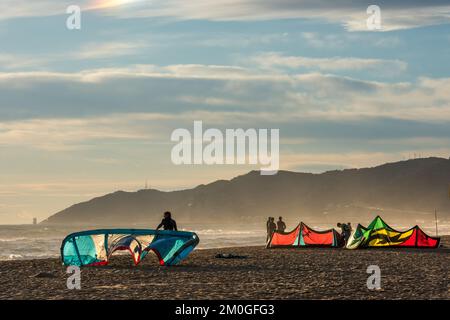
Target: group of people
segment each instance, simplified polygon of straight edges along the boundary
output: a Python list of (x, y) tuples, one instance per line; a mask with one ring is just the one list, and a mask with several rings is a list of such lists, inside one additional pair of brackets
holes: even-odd
[(276, 224), (275, 222), (275, 218), (273, 217), (269, 217), (266, 223), (267, 231), (267, 241), (269, 241), (272, 235), (275, 231), (282, 232), (284, 232), (286, 228), (286, 225), (283, 220), (281, 216), (280, 217)]
[[(280, 232), (285, 232), (286, 228), (286, 225), (281, 215), (275, 224), (275, 217), (269, 217), (266, 224), (267, 230), (267, 241), (269, 241), (272, 235), (275, 231)], [(160, 224), (158, 225), (157, 230), (163, 227), (164, 230), (177, 230), (177, 226), (175, 220), (172, 219), (171, 213), (167, 211), (164, 213), (164, 217)], [(352, 232), (352, 227), (350, 222), (346, 223), (337, 223), (337, 227), (341, 229), (341, 235), (345, 244), (350, 237)]]
[[(276, 224), (275, 222), (275, 218), (273, 217), (269, 217), (266, 224), (267, 230), (267, 242), (270, 240), (272, 235), (275, 231), (280, 232), (285, 232), (286, 226), (281, 216), (280, 217)], [(346, 223), (337, 223), (337, 227), (341, 229), (341, 234), (343, 241), (343, 243), (347, 243), (347, 242), (351, 235), (352, 231), (352, 227), (350, 222)]]

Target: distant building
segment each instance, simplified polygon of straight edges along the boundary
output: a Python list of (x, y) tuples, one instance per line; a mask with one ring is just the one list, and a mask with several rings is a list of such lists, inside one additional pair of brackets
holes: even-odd
[(37, 218), (33, 218), (33, 225), (37, 225)]

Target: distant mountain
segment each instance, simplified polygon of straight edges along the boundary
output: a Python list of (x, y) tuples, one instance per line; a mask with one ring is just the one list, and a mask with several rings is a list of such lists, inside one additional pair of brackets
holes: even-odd
[(391, 219), (402, 219), (406, 218), (427, 219), (434, 215), (434, 209), (439, 210), (440, 216), (450, 217), (450, 199), (449, 195), (450, 173), (450, 160), (441, 158), (424, 158), (384, 164), (373, 168), (338, 170), (317, 174), (282, 171), (272, 176), (263, 176), (257, 171), (252, 171), (247, 174), (228, 180), (219, 180), (212, 183), (181, 191), (164, 192), (156, 190), (143, 190), (135, 192), (126, 192), (120, 191), (74, 205), (52, 216), (43, 222), (53, 224), (118, 224), (127, 225), (147, 223), (155, 224), (166, 210), (172, 210), (178, 221), (191, 222), (216, 222), (221, 223), (265, 221), (266, 217), (283, 215), (289, 219), (324, 222), (356, 218), (369, 218), (377, 214), (381, 214)]

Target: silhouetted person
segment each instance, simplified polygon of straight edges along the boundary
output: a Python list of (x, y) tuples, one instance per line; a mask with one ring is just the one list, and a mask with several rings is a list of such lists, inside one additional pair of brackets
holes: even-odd
[(342, 236), (344, 241), (344, 245), (346, 245), (347, 242), (350, 237), (350, 233), (351, 229), (350, 229), (351, 227), (347, 224), (343, 223), (341, 224), (342, 232)]
[(277, 227), (274, 221), (274, 219), (273, 217), (269, 217), (269, 219), (267, 223), (267, 243), (270, 240), (273, 233), (274, 232), (275, 232)]
[(341, 242), (341, 246), (345, 246), (346, 243), (345, 238), (346, 237), (345, 233), (346, 233), (344, 225), (345, 224), (337, 223), (337, 227), (341, 229), (341, 237), (342, 241)]
[(351, 224), (349, 221), (347, 224), (343, 224), (344, 230), (345, 230), (344, 239), (344, 244), (346, 245), (348, 241), (349, 240), (352, 233), (352, 229)]
[(350, 222), (347, 223), (349, 234), (349, 238), (351, 235), (353, 230)]
[(277, 224), (277, 231), (282, 232), (284, 232), (286, 228), (286, 224), (282, 221), (282, 217), (280, 216), (278, 221)]
[(177, 228), (176, 221), (171, 218), (171, 212), (168, 211), (164, 213), (164, 217), (159, 225), (158, 224), (157, 230), (163, 227), (164, 230), (173, 230), (177, 231)]

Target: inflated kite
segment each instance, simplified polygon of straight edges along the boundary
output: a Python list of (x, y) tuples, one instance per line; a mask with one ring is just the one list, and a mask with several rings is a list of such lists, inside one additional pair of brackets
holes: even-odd
[(151, 251), (155, 253), (159, 259), (160, 265), (169, 266), (174, 265), (186, 258), (199, 242), (198, 236), (194, 232), (153, 230), (139, 229), (102, 229), (74, 233), (69, 235), (63, 240), (61, 248), (61, 256), (64, 265), (89, 266), (107, 265), (114, 252), (124, 250), (129, 251), (133, 259), (135, 265), (138, 265), (147, 254)]
[(404, 247), (415, 248), (438, 248), (441, 238), (429, 236), (417, 225), (403, 232), (402, 231), (398, 231), (389, 226), (380, 216), (377, 216), (370, 224), (367, 228), (359, 224), (348, 240), (346, 247), (349, 249), (366, 248)]

